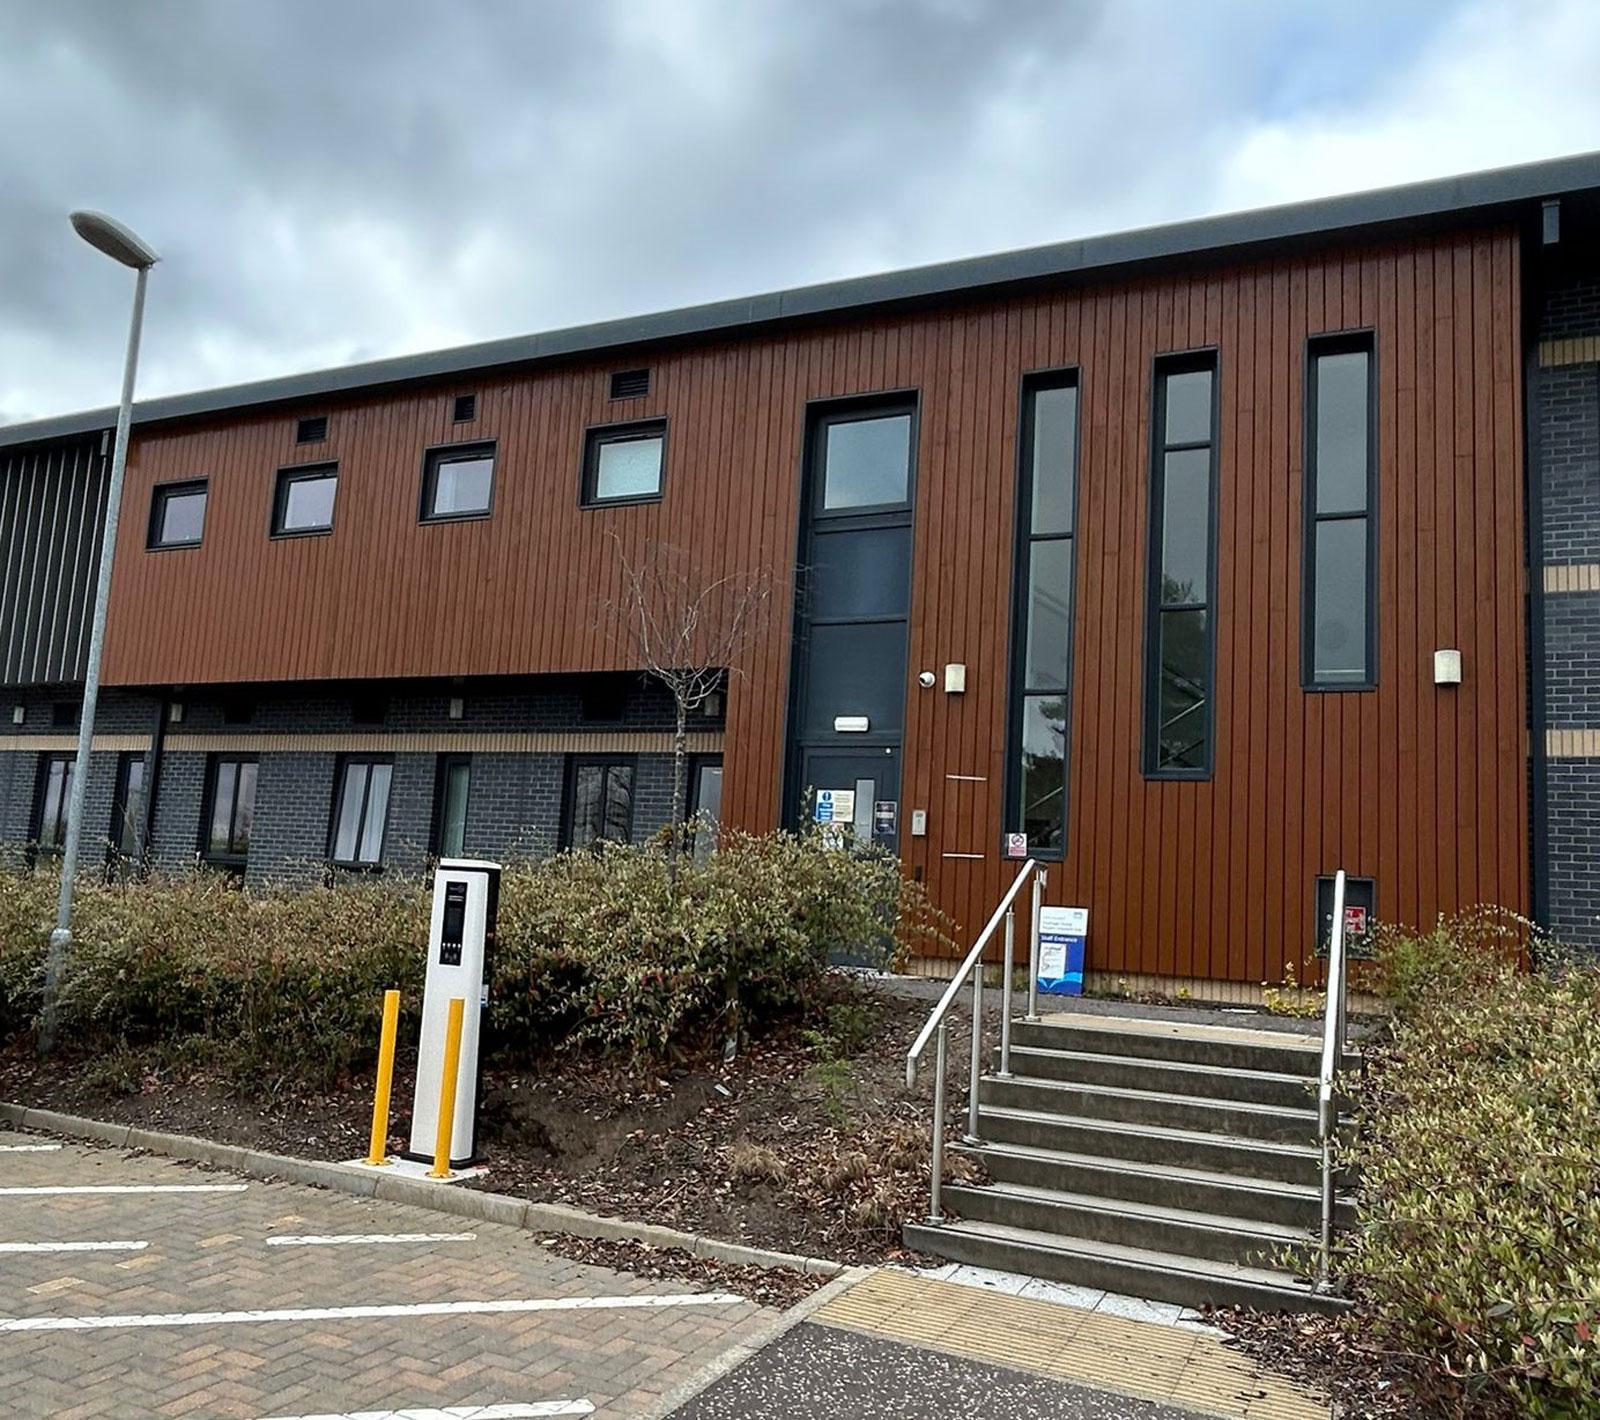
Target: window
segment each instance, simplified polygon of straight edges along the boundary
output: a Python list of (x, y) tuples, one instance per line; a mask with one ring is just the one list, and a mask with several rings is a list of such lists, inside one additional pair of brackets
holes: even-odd
[(48, 854), (59, 853), (64, 846), (74, 771), (74, 756), (69, 753), (53, 753), (42, 755), (39, 763), (31, 841), (37, 851)]
[(436, 857), (459, 857), (464, 854), (471, 765), (470, 755), (462, 754), (438, 755), (436, 780), (433, 834), (433, 852)]
[(78, 701), (52, 702), (51, 713), (51, 723), (53, 728), (64, 729), (75, 729), (80, 726), (81, 705)]
[(1145, 771), (1150, 774), (1173, 777), (1203, 777), (1210, 772), (1212, 709), (1212, 579), (1216, 406), (1216, 352), (1159, 359), (1155, 368), (1152, 455), (1145, 728)]
[(715, 849), (721, 817), (723, 766), (721, 755), (691, 759), (691, 794), (689, 810), (694, 827), (691, 848), (694, 861), (703, 863)]
[(393, 768), (389, 760), (351, 757), (343, 761), (339, 770), (329, 856), (337, 866), (371, 868), (381, 866)]
[(328, 464), (308, 467), (303, 466), (283, 469), (278, 471), (272, 518), (272, 535), (278, 537), (325, 533), (331, 531), (338, 480), (337, 465)]
[(1065, 851), (1068, 737), (1072, 644), (1078, 390), (1075, 375), (1058, 373), (1031, 377), (1024, 383), (1018, 483), (1018, 532), (1015, 591), (1009, 773), (1007, 783), (1007, 829), (1026, 833), (1030, 855), (1055, 858)]
[(634, 765), (632, 759), (574, 758), (569, 762), (564, 847), (586, 847), (602, 840), (625, 843), (631, 840), (633, 807)]
[(910, 413), (833, 417), (824, 424), (825, 447), (821, 485), (821, 506), (823, 512), (850, 512), (903, 505), (909, 500), (912, 417)]
[(207, 500), (207, 480), (195, 480), (189, 482), (158, 485), (153, 491), (147, 542), (149, 550), (198, 546), (202, 540)]
[(328, 420), (326, 416), (313, 416), (299, 419), (297, 423), (296, 440), (298, 444), (322, 443), (326, 439), (328, 428)]
[(627, 424), (598, 426), (587, 431), (583, 475), (582, 502), (589, 505), (644, 501), (659, 498), (662, 491), (666, 421), (658, 419)]
[(208, 862), (242, 867), (247, 860), (253, 827), (258, 766), (254, 757), (230, 756), (211, 756), (201, 848), (202, 855)]
[(1371, 689), (1376, 681), (1375, 547), (1375, 479), (1376, 465), (1372, 334), (1316, 338), (1309, 342), (1306, 407), (1306, 467), (1302, 658), (1303, 684), (1309, 689)]
[(612, 400), (619, 400), (643, 397), (649, 393), (651, 377), (650, 370), (646, 368), (633, 370), (613, 372), (610, 377), (609, 396)]
[(476, 417), (476, 393), (469, 393), (456, 396), (453, 402), (453, 421), (458, 423), (474, 421)]
[(113, 861), (120, 860), (137, 861), (142, 857), (145, 810), (146, 755), (142, 752), (127, 752), (118, 755), (110, 828), (108, 836), (108, 856)]
[(490, 511), (495, 453), (494, 444), (446, 445), (426, 452), (424, 462), (421, 519), (425, 521), (448, 521), (486, 517)]

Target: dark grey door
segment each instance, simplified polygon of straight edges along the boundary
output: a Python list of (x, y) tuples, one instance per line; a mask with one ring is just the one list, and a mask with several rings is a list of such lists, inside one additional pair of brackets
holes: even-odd
[(817, 789), (851, 794), (852, 834), (897, 849), (899, 828), (899, 769), (907, 688), (907, 650), (916, 433), (915, 401), (903, 397), (828, 407), (813, 413), (808, 439), (804, 521), (801, 542), (790, 756), (790, 821), (818, 809)]

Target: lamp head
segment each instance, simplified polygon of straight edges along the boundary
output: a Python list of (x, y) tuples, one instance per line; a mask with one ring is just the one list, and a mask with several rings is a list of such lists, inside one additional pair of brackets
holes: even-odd
[(124, 265), (141, 270), (149, 268), (159, 260), (157, 253), (147, 245), (127, 227), (107, 215), (93, 211), (81, 210), (70, 213), (70, 221), (77, 234), (98, 250)]

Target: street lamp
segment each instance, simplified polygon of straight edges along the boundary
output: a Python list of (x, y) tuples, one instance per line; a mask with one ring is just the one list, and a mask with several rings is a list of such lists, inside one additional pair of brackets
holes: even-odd
[(43, 1053), (54, 1049), (60, 981), (70, 950), (72, 901), (95, 724), (112, 569), (131, 420), (131, 410), (148, 272), (159, 256), (127, 227), (102, 213), (77, 210), (69, 215), (74, 231), (92, 246), (137, 273), (96, 583), (92, 624), (61, 871), (57, 926), (50, 936), (42, 1001), (39, 1047)]

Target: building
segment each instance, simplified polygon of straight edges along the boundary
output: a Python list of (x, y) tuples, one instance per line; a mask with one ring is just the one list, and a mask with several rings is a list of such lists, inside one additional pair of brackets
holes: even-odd
[[(1484, 900), (1535, 913), (1568, 939), (1600, 946), (1600, 653), (1600, 154), (1205, 220), (144, 403), (136, 409), (88, 804), (112, 858), (219, 862), (247, 880), (423, 865), (433, 851), (514, 854), (607, 836), (648, 837), (669, 817), (671, 704), (599, 625), (628, 558), (670, 545), (704, 577), (766, 572), (783, 595), (691, 732), (693, 802), (752, 830), (794, 821), (810, 789), (847, 790), (858, 831), (889, 847), (968, 931), (983, 920), (1011, 875), (1009, 833), (1051, 865), (1047, 901), (1089, 907), (1092, 972), (1238, 998), (1304, 965), (1316, 935), (1318, 881), (1340, 867), (1369, 881), (1378, 917), (1416, 924)], [(0, 664), (12, 713), (0, 756), (0, 839), (34, 857), (60, 838), (112, 411), (0, 429)]]

